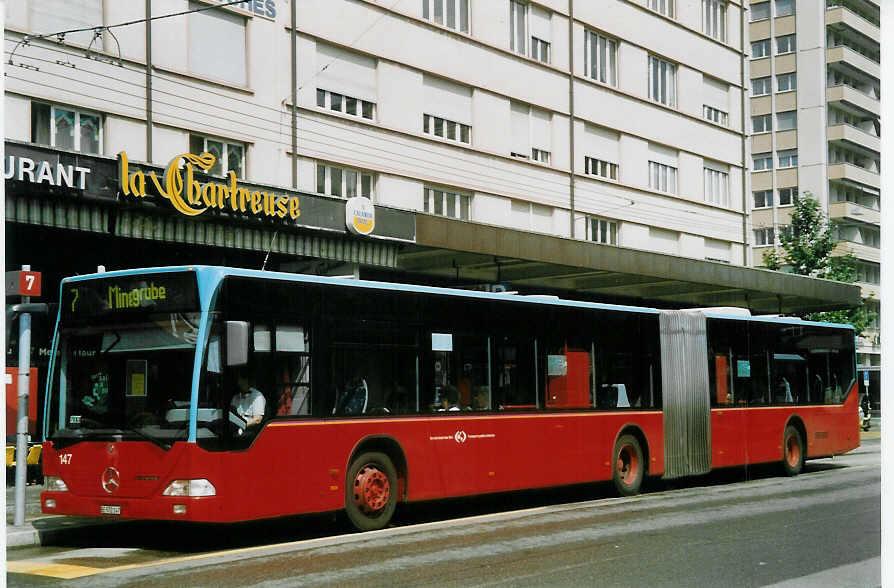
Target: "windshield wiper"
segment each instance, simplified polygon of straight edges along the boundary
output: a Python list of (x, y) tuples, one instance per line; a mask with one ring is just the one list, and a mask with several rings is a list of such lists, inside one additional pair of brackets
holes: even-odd
[(145, 433), (141, 431), (135, 427), (130, 427), (122, 429), (122, 433), (131, 432), (135, 433), (138, 436), (143, 439), (151, 442), (166, 451), (170, 450), (173, 444), (174, 443), (168, 443), (164, 441)]

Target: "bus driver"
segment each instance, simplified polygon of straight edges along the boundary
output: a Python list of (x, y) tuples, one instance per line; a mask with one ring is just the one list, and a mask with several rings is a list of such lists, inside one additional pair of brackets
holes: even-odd
[(262, 393), (256, 388), (251, 386), (247, 371), (243, 370), (238, 373), (237, 378), (237, 386), (239, 391), (233, 398), (231, 402), (231, 409), (241, 418), (246, 421), (246, 427), (260, 424), (264, 418), (266, 407), (266, 401)]

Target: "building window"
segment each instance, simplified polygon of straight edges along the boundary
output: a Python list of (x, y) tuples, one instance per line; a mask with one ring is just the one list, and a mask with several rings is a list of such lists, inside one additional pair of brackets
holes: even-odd
[(471, 126), (448, 120), (428, 114), (424, 114), (424, 133), (442, 138), (447, 140), (470, 144), (470, 140)]
[(702, 0), (703, 32), (707, 35), (717, 40), (725, 42), (727, 35), (726, 14), (727, 16), (727, 3), (722, 0)]
[(585, 173), (591, 175), (602, 177), (607, 179), (616, 180), (618, 179), (618, 164), (591, 157), (585, 155)]
[(532, 152), (531, 159), (548, 165), (550, 162), (550, 152), (542, 149), (532, 148)]
[(369, 101), (356, 98), (318, 88), (316, 96), (318, 107), (327, 109), (349, 115), (373, 120), (375, 117), (375, 104)]
[(674, 0), (646, 0), (646, 6), (652, 10), (670, 18), (674, 18)]
[(209, 174), (218, 176), (227, 175), (232, 170), (239, 179), (244, 179), (245, 159), (245, 144), (230, 142), (219, 139), (189, 134), (190, 153), (198, 155), (205, 152), (210, 153), (215, 156), (215, 164), (208, 170)]
[(510, 152), (511, 156), (535, 161), (549, 165), (551, 158), (551, 126), (552, 116), (549, 112), (518, 102), (510, 102), (510, 117), (511, 137)]
[(766, 95), (771, 93), (771, 79), (768, 75), (768, 77), (764, 77), (752, 79), (752, 96), (759, 96)]
[(786, 74), (780, 74), (776, 76), (777, 82), (777, 92), (783, 92), (797, 90), (797, 74), (793, 72)]
[(728, 113), (722, 111), (716, 108), (704, 104), (703, 109), (705, 119), (724, 126), (728, 126)]
[(753, 198), (754, 204), (753, 208), (757, 209), (762, 208), (772, 207), (773, 203), (773, 194), (772, 190), (753, 191)]
[(777, 151), (778, 163), (778, 168), (784, 168), (797, 167), (798, 161), (797, 149), (793, 149), (789, 150)]
[(764, 246), (773, 245), (775, 242), (775, 238), (774, 229), (771, 227), (754, 229), (755, 242), (755, 246)]
[(649, 161), (649, 187), (658, 191), (675, 194), (677, 193), (676, 184), (677, 168), (652, 161)]
[(511, 50), (522, 55), (527, 55), (527, 50), (526, 44), (527, 38), (527, 3), (521, 2), (517, 0), (510, 0), (510, 46)]
[(466, 33), (469, 33), (469, 0), (422, 0), (423, 10), (423, 18), (455, 30)]
[(444, 189), (426, 186), (424, 189), (424, 212), (431, 214), (464, 220), (469, 220), (469, 216), (471, 196)]
[(769, 170), (773, 169), (773, 161), (771, 153), (761, 153), (757, 154), (753, 154), (753, 167), (754, 171)]
[(777, 17), (792, 15), (795, 11), (794, 0), (775, 0), (775, 13)]
[(797, 111), (786, 111), (776, 113), (777, 130), (780, 131), (796, 129), (797, 127)]
[(777, 55), (791, 53), (796, 50), (796, 35), (790, 34), (776, 37)]
[(372, 173), (355, 169), (334, 166), (321, 163), (317, 163), (317, 192), (343, 198), (351, 198), (357, 196), (362, 196), (372, 200), (374, 193), (374, 178)]
[(765, 39), (757, 41), (751, 43), (751, 49), (752, 59), (762, 58), (770, 55), (770, 39)]
[(880, 266), (876, 264), (861, 262), (856, 263), (857, 277), (857, 281), (876, 285), (880, 284)]
[(207, 4), (192, 1), (188, 4), (190, 10), (204, 9), (189, 14), (188, 42), (189, 50), (188, 61), (190, 72), (240, 86), (246, 86), (248, 81), (246, 63), (246, 18), (225, 10), (207, 10)]
[(594, 242), (612, 245), (617, 245), (618, 229), (618, 222), (594, 217), (588, 217), (587, 228), (587, 239)]
[(771, 18), (770, 17), (770, 3), (768, 2), (754, 3), (750, 5), (751, 15), (750, 19), (752, 22)]
[(594, 80), (614, 86), (617, 85), (616, 60), (617, 42), (592, 31), (587, 31), (585, 38), (585, 70), (588, 77)]
[(65, 107), (40, 103), (32, 101), (31, 106), (32, 142), (59, 148), (99, 155), (102, 151), (102, 118), (100, 114), (92, 113)]
[(550, 63), (550, 43), (532, 36), (531, 39), (531, 57), (544, 63)]
[(779, 206), (787, 206), (792, 205), (797, 198), (798, 192), (798, 187), (790, 187), (786, 188), (780, 188), (778, 191), (778, 196)]
[(754, 134), (770, 132), (772, 129), (772, 115), (768, 114), (760, 115), (752, 116), (752, 128)]
[(649, 96), (654, 101), (672, 107), (676, 106), (676, 65), (653, 56), (649, 56)]
[(706, 202), (724, 207), (729, 207), (728, 173), (706, 167), (704, 169), (704, 197)]

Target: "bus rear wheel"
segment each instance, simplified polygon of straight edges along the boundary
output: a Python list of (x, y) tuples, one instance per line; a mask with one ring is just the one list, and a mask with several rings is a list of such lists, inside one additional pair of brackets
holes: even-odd
[(384, 528), (389, 522), (396, 507), (398, 487), (398, 480), (396, 470), (391, 460), (386, 454), (378, 452), (367, 452), (356, 457), (350, 465), (346, 478), (346, 489), (345, 508), (349, 519), (358, 530), (366, 531)]
[(803, 441), (800, 433), (794, 426), (787, 426), (784, 433), (783, 440), (783, 457), (782, 464), (786, 475), (793, 476), (800, 474), (803, 468), (805, 455), (804, 456)]
[(612, 456), (613, 470), (613, 482), (620, 496), (630, 496), (638, 494), (644, 477), (645, 466), (642, 449), (637, 438), (629, 434), (625, 434), (618, 438), (615, 444)]

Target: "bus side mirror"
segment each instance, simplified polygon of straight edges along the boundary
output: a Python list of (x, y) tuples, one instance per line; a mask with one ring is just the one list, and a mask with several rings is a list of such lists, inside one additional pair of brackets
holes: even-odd
[(241, 366), (248, 364), (250, 323), (246, 321), (226, 321), (227, 345), (227, 366)]

